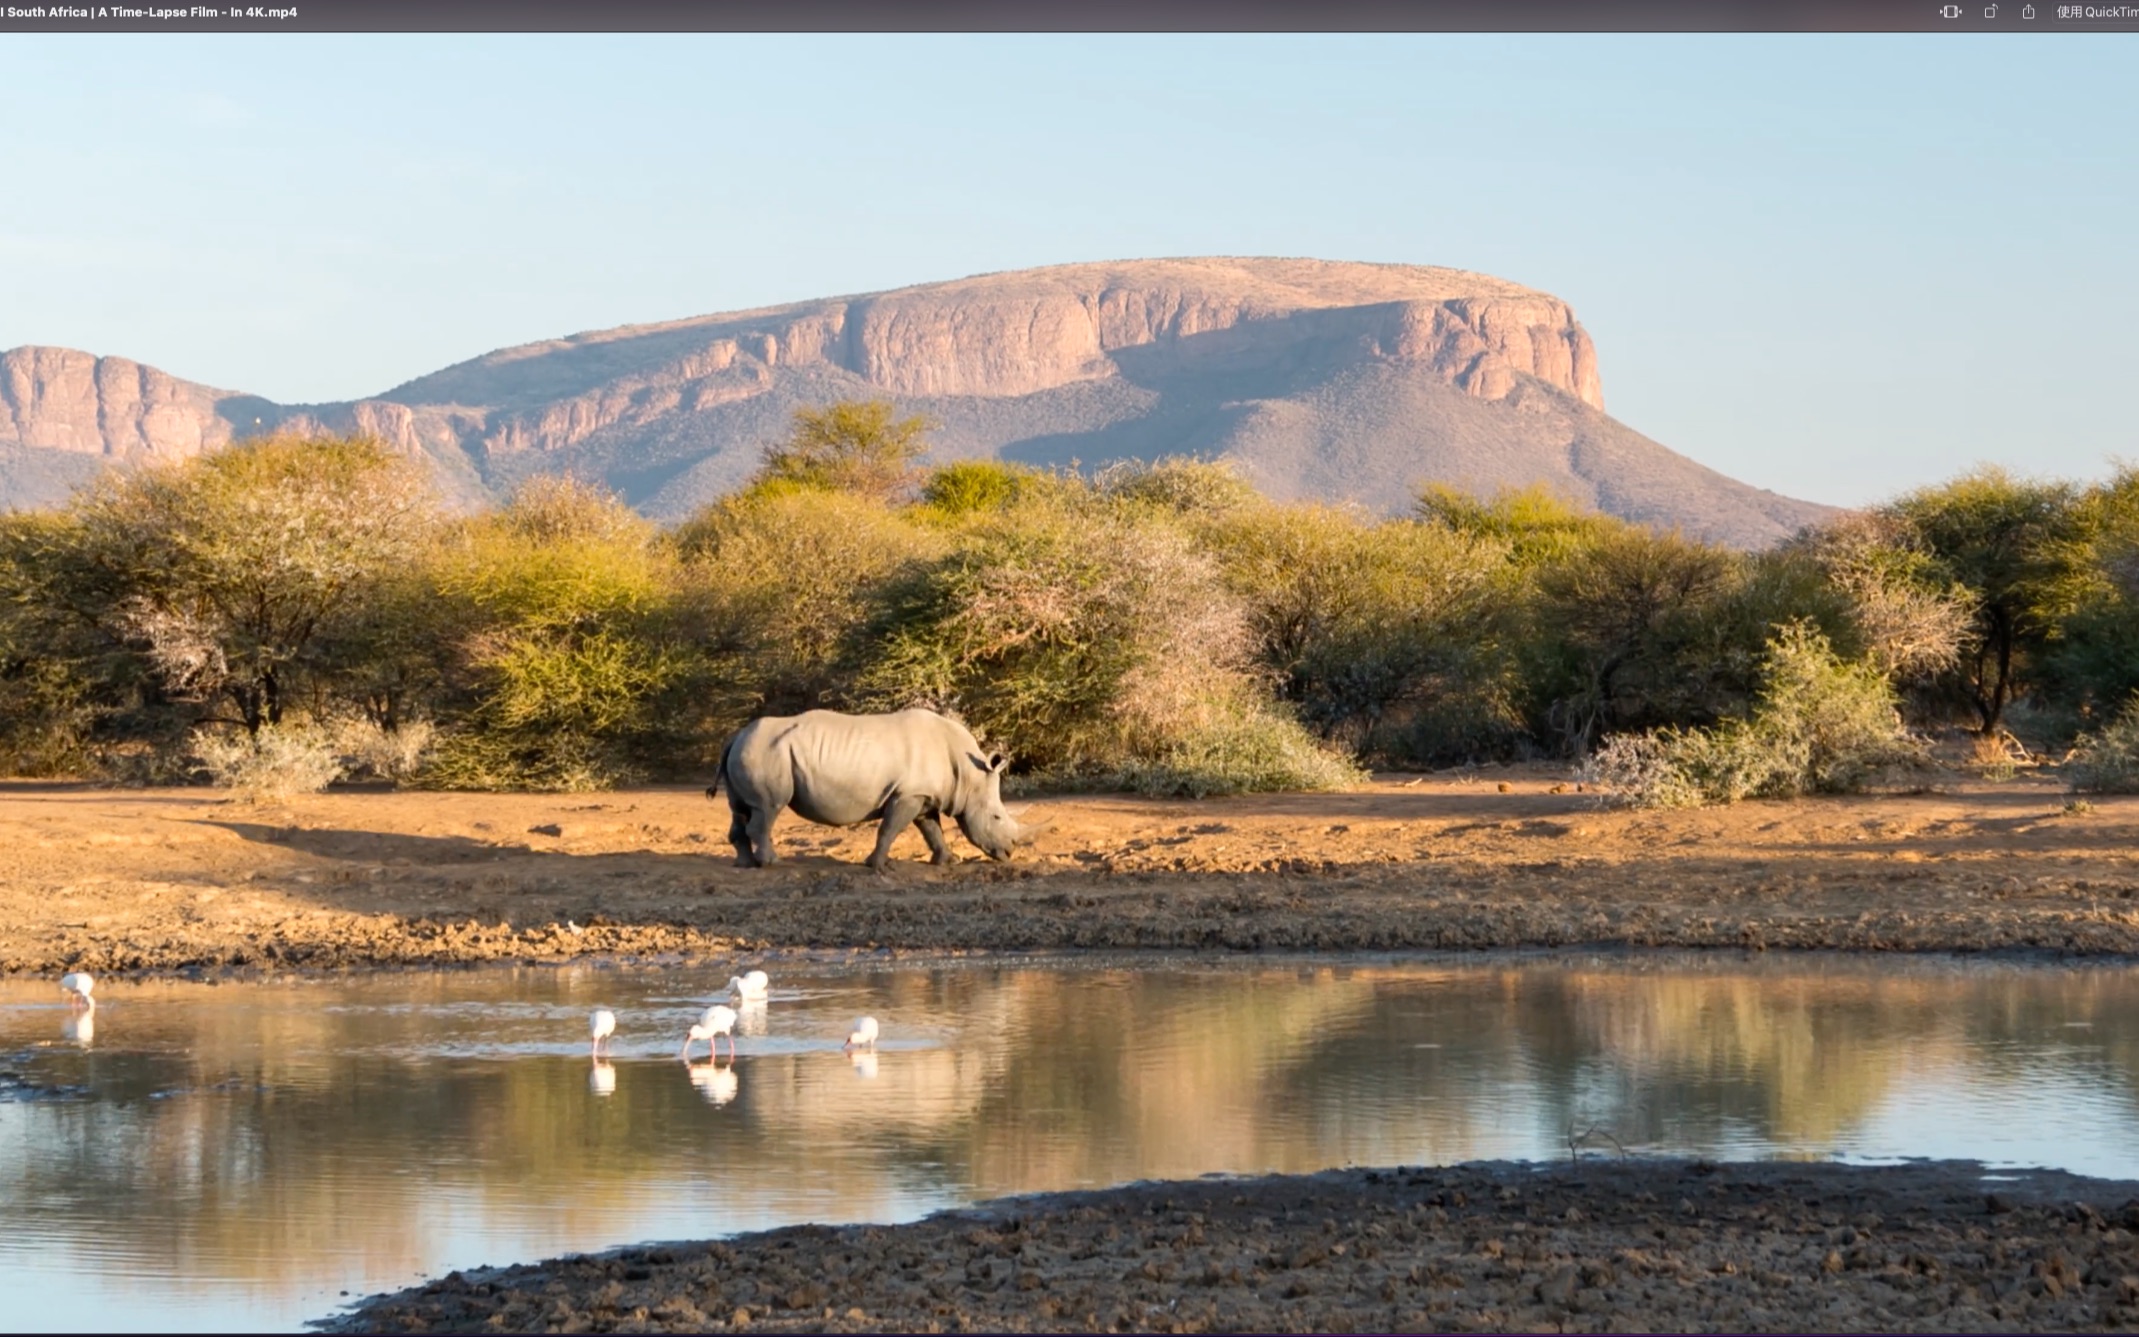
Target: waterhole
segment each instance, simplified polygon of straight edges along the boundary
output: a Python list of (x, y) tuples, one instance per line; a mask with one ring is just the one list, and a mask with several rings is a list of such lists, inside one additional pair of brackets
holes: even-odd
[[(1396, 1164), (1668, 1153), (1717, 1157), (1957, 1157), (2139, 1179), (2139, 968), (1798, 956), (1723, 960), (1629, 954), (1452, 958), (1107, 958), (773, 965), (770, 1002), (742, 1010), (738, 1059), (679, 1061), (685, 1030), (726, 981), (728, 969), (589, 967), (470, 970), (216, 984), (102, 981), (87, 1025), (47, 980), (0, 982), (0, 1272), (11, 1280), (6, 1329), (292, 1329), (356, 1297), (457, 1268), (795, 1223), (903, 1220), (984, 1197), (1158, 1178)], [(613, 1055), (591, 1060), (586, 1018), (599, 1005), (618, 1014)], [(841, 1052), (853, 1018), (868, 1012), (883, 1026), (875, 1053)]]

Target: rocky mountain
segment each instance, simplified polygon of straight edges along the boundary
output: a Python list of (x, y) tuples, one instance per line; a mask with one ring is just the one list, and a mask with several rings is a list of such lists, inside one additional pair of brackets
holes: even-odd
[(605, 481), (652, 516), (675, 519), (741, 482), (798, 405), (885, 395), (941, 424), (932, 438), (937, 459), (989, 456), (1049, 465), (1183, 454), (1230, 457), (1274, 496), (1352, 499), (1383, 510), (1402, 510), (1425, 480), (1481, 489), (1538, 483), (1616, 514), (1746, 546), (1765, 545), (1828, 509), (1747, 486), (1680, 456), (1605, 415), (1595, 348), (1564, 301), (1500, 279), (1445, 268), (1273, 259), (1184, 259), (1069, 265), (579, 335), (497, 351), (353, 403), (290, 406), (179, 380), (141, 364), (62, 349), (22, 347), (0, 355), (0, 497), (17, 505), (46, 502), (104, 463), (177, 457), (278, 428), (373, 433), (432, 459), (450, 490), (470, 500), (536, 473), (568, 472)]

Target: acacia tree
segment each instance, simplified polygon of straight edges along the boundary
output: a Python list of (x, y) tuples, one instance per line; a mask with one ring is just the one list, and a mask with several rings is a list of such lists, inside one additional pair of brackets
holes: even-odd
[(779, 483), (859, 494), (882, 502), (906, 496), (920, 479), (917, 463), (926, 450), (924, 436), (935, 424), (922, 416), (897, 417), (895, 405), (886, 400), (836, 402), (822, 408), (796, 410), (788, 440), (768, 448), (754, 484)]
[(286, 437), (251, 442), (178, 463), (108, 479), (73, 507), (61, 555), (82, 607), (141, 651), (174, 698), (226, 703), (249, 734), (279, 722), (328, 625), (360, 604), (375, 584), (404, 565), (426, 539), (434, 508), (426, 478), (408, 461), (372, 438)]
[(2015, 478), (1999, 468), (1982, 468), (1944, 484), (1909, 493), (1882, 509), (1906, 525), (1918, 545), (1934, 557), (1943, 574), (1966, 590), (1974, 606), (1973, 626), (1953, 677), (1959, 692), (1976, 714), (1979, 734), (1990, 735), (2000, 727), (2005, 710), (2024, 685), (2031, 660), (2044, 649), (2093, 584), (2092, 517), (2071, 484)]

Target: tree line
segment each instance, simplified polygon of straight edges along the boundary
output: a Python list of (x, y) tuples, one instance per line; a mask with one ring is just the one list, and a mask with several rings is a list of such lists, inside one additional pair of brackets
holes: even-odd
[(479, 514), (443, 508), (421, 463), (369, 439), (276, 437), (104, 478), (60, 508), (0, 516), (0, 767), (10, 773), (313, 788), (344, 775), (439, 787), (577, 789), (707, 774), (727, 733), (755, 714), (926, 705), (953, 712), (1016, 757), (1022, 783), (1193, 794), (1344, 785), (1368, 765), (1413, 767), (1507, 758), (1589, 758), (1602, 779), (1641, 801), (1684, 802), (1853, 786), (1920, 753), (1917, 731), (1961, 725), (1987, 741), (2018, 732), (2040, 749), (2074, 744), (2111, 770), (2139, 678), (2139, 470), (2087, 485), (1977, 470), (1745, 553), (1581, 510), (1534, 488), (1484, 498), (1430, 486), (1407, 516), (1266, 498), (1221, 463), (1119, 464), (1088, 476), (971, 459), (922, 468), (928, 424), (871, 401), (802, 411), (747, 485), (664, 530), (594, 486), (545, 477)]

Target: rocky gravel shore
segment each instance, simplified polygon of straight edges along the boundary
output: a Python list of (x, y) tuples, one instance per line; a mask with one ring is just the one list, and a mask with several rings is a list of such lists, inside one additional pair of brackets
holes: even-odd
[(1549, 1166), (1498, 1163), (1138, 1184), (1112, 1190), (1008, 1199), (899, 1226), (795, 1227), (721, 1241), (650, 1246), (451, 1275), (416, 1289), (372, 1299), (321, 1326), (333, 1332), (1422, 1331), (2072, 1331), (2139, 1328), (2139, 1186), (2050, 1172), (1990, 1172), (1970, 1161), (1871, 1167), (1799, 1162), (1722, 1163), (1588, 1158)]

